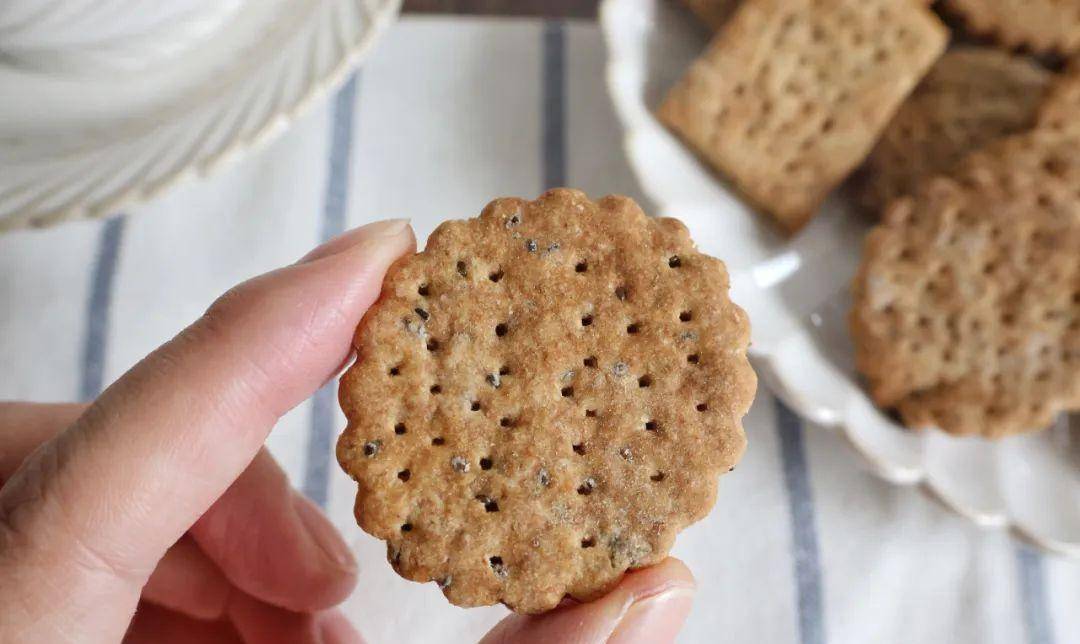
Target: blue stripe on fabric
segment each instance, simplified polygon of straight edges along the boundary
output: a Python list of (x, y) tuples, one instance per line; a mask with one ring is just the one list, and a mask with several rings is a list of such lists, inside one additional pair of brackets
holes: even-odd
[(566, 186), (565, 72), (565, 29), (563, 21), (551, 20), (544, 23), (542, 39), (542, 121), (543, 185), (544, 189)]
[(1021, 605), (1028, 644), (1054, 644), (1053, 628), (1047, 600), (1044, 561), (1041, 555), (1029, 546), (1021, 545), (1017, 547), (1016, 555), (1020, 582)]
[(122, 214), (107, 220), (102, 227), (97, 253), (91, 275), (91, 280), (83, 342), (82, 369), (79, 396), (82, 401), (89, 401), (97, 397), (103, 389), (109, 318), (120, 245), (122, 241), (125, 219)]
[(776, 400), (776, 409), (785, 487), (788, 495), (792, 528), (800, 642), (804, 644), (821, 644), (825, 643), (822, 579), (813, 497), (811, 489), (808, 463), (803, 438), (803, 426), (801, 420), (781, 402)]
[[(347, 212), (348, 189), (353, 133), (353, 123), (359, 73), (354, 73), (335, 95), (332, 106), (328, 177), (325, 189), (320, 236), (322, 242), (344, 232)], [(321, 507), (325, 508), (329, 494), (330, 465), (336, 406), (336, 381), (331, 380), (316, 392), (312, 399), (310, 425), (302, 490), (310, 499)]]
[(307, 459), (303, 489), (304, 494), (321, 507), (325, 509), (328, 500), (332, 442), (334, 430), (337, 384), (335, 378), (316, 391), (311, 402), (311, 426), (307, 449)]

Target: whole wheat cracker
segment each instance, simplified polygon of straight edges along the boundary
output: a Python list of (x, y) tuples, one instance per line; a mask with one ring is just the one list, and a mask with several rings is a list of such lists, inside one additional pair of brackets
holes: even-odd
[[(715, 31), (724, 26), (728, 18), (742, 0), (683, 0), (691, 12), (707, 27)], [(919, 2), (928, 6), (934, 3), (934, 0), (909, 0), (913, 2)]]
[(1080, 133), (1080, 63), (1073, 64), (1072, 70), (1061, 76), (1054, 82), (1041, 105), (1038, 115), (1038, 126), (1059, 131), (1069, 131), (1075, 133)]
[(929, 10), (910, 0), (745, 0), (659, 107), (658, 117), (719, 172), (728, 177), (751, 202), (774, 217), (787, 231), (796, 231), (809, 220), (828, 194), (866, 157), (881, 130), (946, 45), (947, 30)]
[(1068, 54), (1080, 51), (1080, 4), (1072, 0), (943, 0), (946, 10), (960, 16), (968, 30), (976, 34), (991, 37), (1001, 44), (1011, 48), (1025, 47), (1039, 52), (1053, 52)]
[(860, 174), (859, 199), (865, 207), (877, 214), (895, 198), (910, 193), (922, 178), (948, 171), (967, 154), (1001, 137), (1030, 129), (1052, 75), (1027, 57), (1017, 56), (989, 47), (968, 46), (950, 50), (937, 62), (893, 118), (864, 164)]
[(741, 423), (757, 384), (746, 357), (750, 331), (745, 313), (728, 299), (728, 278), (723, 263), (696, 250), (684, 226), (673, 219), (648, 219), (628, 197), (606, 197), (594, 203), (578, 190), (549, 191), (533, 202), (509, 198), (492, 201), (475, 220), (445, 222), (431, 236), (424, 251), (395, 265), (387, 275), (381, 297), (360, 323), (354, 340), (358, 358), (341, 380), (340, 401), (349, 422), (336, 447), (340, 465), (357, 481), (356, 518), (364, 531), (387, 541), (388, 558), (399, 575), (418, 581), (436, 580), (450, 601), (464, 607), (502, 602), (516, 611), (531, 613), (553, 608), (566, 594), (585, 601), (607, 591), (626, 570), (661, 561), (679, 530), (706, 515), (714, 500), (718, 475), (734, 467), (746, 445)]
[(1080, 407), (1080, 138), (1046, 130), (1035, 130), (996, 142), (965, 159), (950, 176), (930, 179), (913, 196), (900, 199), (887, 209), (882, 223), (867, 236), (862, 264), (854, 284), (854, 304), (851, 319), (858, 368), (867, 378), (872, 396), (881, 407), (895, 407), (907, 425), (914, 427), (935, 426), (952, 433), (996, 437), (1044, 428), (1058, 412)]
[[(737, 7), (742, 0), (682, 0), (683, 4), (687, 6), (698, 18), (703, 24), (713, 31), (719, 30)], [(929, 7), (935, 0), (909, 0), (913, 2), (919, 2)]]
[(740, 0), (682, 0), (684, 4), (696, 15), (700, 21), (711, 30), (716, 31), (721, 27), (737, 6)]

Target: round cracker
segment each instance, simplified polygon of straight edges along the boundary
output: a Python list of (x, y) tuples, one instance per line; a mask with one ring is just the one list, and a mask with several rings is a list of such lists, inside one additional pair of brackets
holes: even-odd
[(1045, 130), (1036, 130), (996, 142), (967, 158), (950, 177), (938, 177), (925, 182), (914, 196), (899, 199), (887, 210), (882, 223), (867, 236), (862, 264), (854, 284), (854, 304), (851, 320), (858, 369), (868, 378), (871, 395), (882, 407), (895, 407), (909, 427), (935, 426), (952, 433), (996, 437), (1043, 428), (1061, 411), (1080, 408), (1080, 197), (1080, 139)]
[(1035, 115), (1052, 75), (1027, 58), (984, 47), (962, 47), (947, 52), (935, 65), (893, 118), (864, 164), (861, 174), (860, 201), (868, 210), (877, 213), (897, 197), (911, 193), (921, 179), (948, 171), (967, 154), (999, 138), (1029, 129), (1035, 121)]
[(1050, 129), (1063, 132), (1070, 131), (1074, 133), (1080, 132), (1080, 65), (1075, 65), (1071, 71), (1054, 82), (1039, 110), (1038, 123), (1039, 127)]
[(945, 8), (961, 17), (967, 29), (976, 34), (993, 38), (998, 42), (1010, 48), (1025, 47), (1038, 52), (1056, 52), (1062, 54), (1069, 54), (1080, 51), (1080, 4), (1069, 0), (945, 0)]
[(398, 574), (415, 581), (437, 580), (450, 601), (464, 607), (502, 602), (517, 611), (533, 613), (553, 608), (567, 595), (585, 601), (609, 590), (626, 570), (662, 561), (679, 530), (706, 515), (714, 501), (718, 475), (735, 466), (746, 444), (741, 423), (757, 383), (746, 357), (750, 329), (744, 312), (728, 300), (728, 277), (723, 263), (696, 250), (684, 226), (673, 219), (648, 219), (631, 199), (610, 196), (593, 203), (581, 191), (553, 190), (532, 202), (509, 198), (494, 201), (474, 220), (445, 222), (431, 236), (424, 251), (397, 264), (386, 277), (381, 298), (366, 315), (354, 336), (358, 360), (341, 379), (340, 400), (349, 424), (336, 447), (340, 465), (359, 483), (355, 515), (362, 529), (388, 543), (388, 558)]

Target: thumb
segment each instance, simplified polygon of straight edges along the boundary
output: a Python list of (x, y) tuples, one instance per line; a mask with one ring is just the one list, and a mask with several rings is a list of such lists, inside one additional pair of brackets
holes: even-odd
[(406, 221), (375, 223), (341, 237), (299, 263), (247, 281), (220, 298), (204, 316), (138, 364), (107, 390), (72, 427), (34, 451), (0, 491), (0, 606), (16, 607), (0, 628), (0, 641), (13, 631), (21, 641), (52, 641), (74, 626), (105, 639), (120, 639), (135, 608), (139, 593), (159, 559), (229, 486), (253, 459), (277, 419), (331, 378), (349, 354), (351, 337), (360, 318), (380, 292), (383, 277), (390, 264), (415, 246)]
[(666, 644), (674, 641), (690, 610), (695, 589), (695, 582), (688, 568), (679, 559), (669, 558), (657, 565), (627, 574), (616, 588), (600, 599), (584, 604), (566, 605), (539, 616), (512, 615), (502, 620), (479, 644), (538, 644), (552, 642), (571, 644)]

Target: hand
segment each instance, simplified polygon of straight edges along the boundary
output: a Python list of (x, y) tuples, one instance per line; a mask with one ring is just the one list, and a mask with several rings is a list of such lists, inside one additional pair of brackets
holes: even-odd
[[(356, 564), (349, 549), (317, 507), (289, 487), (286, 476), (261, 445), (278, 418), (334, 376), (349, 359), (352, 332), (377, 295), (389, 264), (416, 247), (412, 233), (404, 221), (387, 221), (353, 230), (312, 251), (296, 264), (250, 280), (226, 293), (197, 321), (131, 369), (90, 405), (0, 404), (0, 580), (0, 641), (263, 642), (353, 642), (361, 639), (335, 606), (349, 595), (356, 581)], [(689, 611), (694, 579), (682, 563), (670, 558), (657, 566), (627, 575), (617, 588), (595, 603), (567, 605), (537, 617), (510, 615), (485, 638), (484, 642), (670, 642)]]

